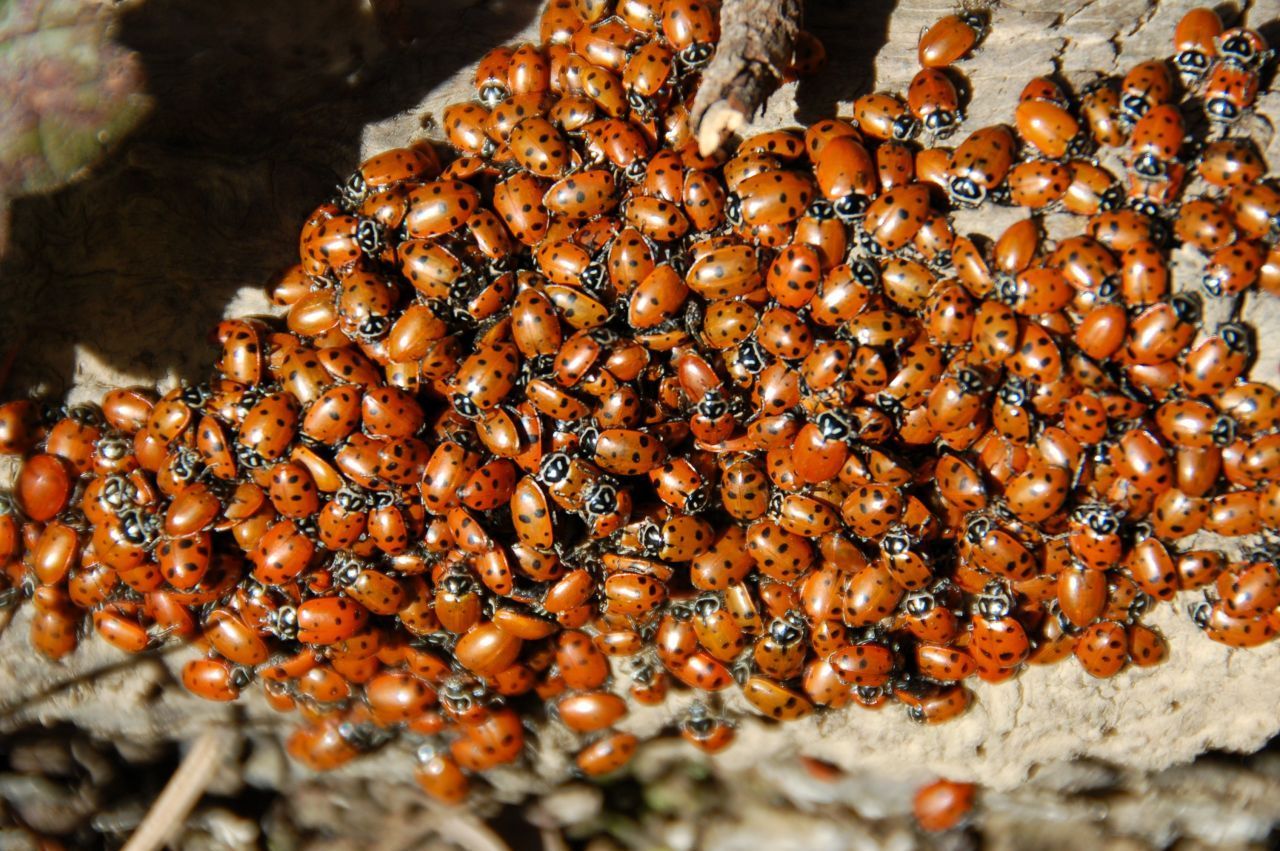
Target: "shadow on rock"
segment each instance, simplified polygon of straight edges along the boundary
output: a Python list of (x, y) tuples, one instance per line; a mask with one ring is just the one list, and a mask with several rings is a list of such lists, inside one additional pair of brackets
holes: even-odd
[(141, 56), (155, 107), (113, 158), (88, 179), (50, 195), (21, 199), (12, 206), (11, 243), (0, 267), (4, 305), (0, 313), (0, 339), (19, 353), (5, 395), (18, 395), (39, 387), (59, 395), (72, 385), (75, 347), (86, 349), (108, 369), (148, 383), (171, 373), (191, 380), (205, 377), (212, 354), (205, 337), (240, 287), (264, 284), (275, 271), (296, 259), (296, 235), (306, 213), (328, 197), (358, 160), (363, 126), (414, 106), (428, 90), (531, 21), (537, 1), (418, 0), (379, 4), (382, 9), (400, 7), (398, 19), (376, 19), (361, 0), (234, 0), (213, 4), (182, 0), (151, 0), (124, 13), (116, 38)]
[(897, 0), (814, 0), (806, 5), (804, 28), (819, 35), (827, 49), (828, 66), (819, 74), (801, 81), (796, 92), (798, 118), (806, 125), (819, 119), (834, 116), (838, 101), (851, 101), (860, 95), (872, 91), (875, 79), (875, 64), (877, 55), (886, 42), (890, 17), (897, 4)]

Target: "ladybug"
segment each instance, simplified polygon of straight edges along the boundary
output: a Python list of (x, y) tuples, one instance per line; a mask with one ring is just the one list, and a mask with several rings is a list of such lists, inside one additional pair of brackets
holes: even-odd
[(466, 775), (453, 757), (446, 752), (440, 751), (428, 745), (424, 745), (418, 752), (418, 763), (414, 773), (415, 780), (424, 791), (437, 801), (449, 805), (457, 805), (463, 803), (469, 795), (470, 785)]
[(597, 776), (614, 773), (624, 768), (633, 756), (639, 745), (637, 737), (629, 733), (613, 733), (590, 744), (579, 752), (575, 758), (576, 765), (586, 776)]
[(1014, 147), (1011, 132), (1001, 124), (975, 130), (953, 153), (948, 174), (948, 195), (955, 204), (968, 207), (979, 206), (989, 193), (1004, 181), (1012, 164)]
[(798, 172), (782, 170), (770, 170), (753, 175), (738, 183), (726, 201), (725, 211), (728, 221), (735, 225), (759, 226), (766, 225), (781, 225), (794, 221), (805, 211), (813, 197), (813, 185), (808, 177)]
[(1223, 23), (1215, 10), (1207, 7), (1198, 7), (1190, 10), (1179, 20), (1175, 28), (1173, 40), (1175, 52), (1172, 62), (1187, 85), (1192, 86), (1208, 73), (1217, 56), (1217, 40), (1224, 30)]
[(1137, 64), (1127, 72), (1121, 83), (1120, 109), (1122, 117), (1130, 123), (1135, 123), (1156, 106), (1169, 103), (1173, 89), (1172, 78), (1165, 61), (1152, 60)]
[(966, 710), (972, 701), (972, 692), (959, 684), (917, 694), (902, 688), (895, 688), (893, 694), (907, 706), (907, 714), (910, 719), (919, 723), (932, 724), (942, 723), (958, 716)]
[(1013, 599), (999, 583), (990, 583), (975, 606), (971, 630), (971, 651), (979, 664), (994, 670), (1007, 670), (1015, 667), (1025, 660), (1030, 651), (1030, 643), (1024, 628), (1016, 619), (1010, 616), (1013, 609)]
[(238, 699), (243, 688), (250, 682), (249, 672), (244, 668), (233, 665), (224, 660), (208, 659), (193, 659), (184, 665), (181, 674), (182, 683), (191, 693), (210, 701), (228, 702)]
[(1228, 139), (1215, 140), (1207, 144), (1201, 152), (1196, 166), (1201, 176), (1209, 183), (1218, 188), (1229, 188), (1258, 181), (1264, 174), (1265, 166), (1252, 142), (1245, 139)]
[(1054, 102), (1037, 99), (1023, 99), (1015, 109), (1015, 125), (1021, 139), (1035, 148), (1043, 155), (1051, 159), (1060, 159), (1067, 156), (1078, 157), (1085, 152), (1087, 137), (1082, 134), (1078, 122), (1064, 106)]
[(936, 139), (944, 139), (951, 135), (963, 118), (959, 106), (959, 97), (955, 86), (945, 72), (935, 67), (926, 66), (914, 76), (908, 87), (907, 100), (910, 111), (926, 132)]
[(1112, 621), (1102, 621), (1086, 627), (1076, 641), (1074, 652), (1081, 665), (1089, 675), (1098, 678), (1109, 678), (1119, 672), (1127, 662), (1129, 652), (1128, 635), (1123, 624)]
[(1215, 42), (1223, 64), (1233, 65), (1244, 69), (1256, 71), (1269, 60), (1272, 54), (1264, 37), (1257, 31), (1242, 27), (1237, 27), (1223, 31), (1216, 39)]
[(480, 199), (478, 191), (469, 185), (457, 180), (427, 181), (409, 192), (409, 208), (404, 221), (404, 225), (407, 235), (412, 238), (425, 238), (443, 235), (463, 226), (480, 207)]
[(1213, 123), (1229, 125), (1239, 120), (1255, 103), (1259, 87), (1259, 78), (1257, 72), (1223, 60), (1215, 66), (1206, 83), (1204, 97), (1206, 114)]
[(1105, 79), (1100, 79), (1085, 87), (1081, 99), (1081, 115), (1088, 127), (1094, 143), (1101, 147), (1117, 147), (1125, 143), (1128, 137), (1128, 119), (1122, 107), (1122, 95), (1118, 89)]
[(945, 68), (970, 52), (986, 32), (986, 20), (977, 12), (965, 11), (941, 18), (921, 34), (917, 49), (919, 65), (923, 68)]
[(892, 94), (878, 92), (858, 97), (854, 103), (854, 116), (857, 127), (865, 134), (881, 141), (906, 141), (912, 139), (919, 132), (919, 125), (905, 103)]
[(921, 828), (929, 832), (939, 832), (949, 830), (963, 823), (973, 808), (976, 791), (975, 784), (940, 779), (920, 787), (914, 795), (912, 808), (914, 817)]
[(1182, 145), (1185, 131), (1181, 115), (1176, 106), (1167, 103), (1154, 106), (1143, 114), (1135, 123), (1130, 140), (1130, 167), (1141, 180), (1159, 180), (1168, 177), (1170, 165), (1176, 161)]
[(887, 191), (876, 198), (867, 209), (861, 227), (873, 245), (884, 251), (895, 251), (908, 245), (929, 217), (929, 193), (927, 187), (918, 183), (910, 183)]
[(763, 714), (776, 720), (783, 721), (795, 720), (813, 713), (814, 706), (806, 697), (791, 689), (768, 678), (756, 675), (749, 678), (742, 686), (743, 697), (756, 709)]
[(681, 737), (705, 753), (712, 754), (722, 751), (733, 743), (735, 734), (734, 725), (724, 718), (712, 715), (704, 703), (695, 700), (689, 707), (680, 723)]

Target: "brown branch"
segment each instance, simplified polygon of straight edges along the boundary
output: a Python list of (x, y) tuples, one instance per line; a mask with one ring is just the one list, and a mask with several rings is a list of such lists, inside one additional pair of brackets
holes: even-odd
[(721, 37), (714, 56), (705, 70), (691, 110), (690, 119), (703, 156), (711, 154), (737, 129), (743, 125), (778, 87), (785, 69), (791, 60), (802, 14), (802, 0), (725, 0), (721, 13)]
[(202, 734), (192, 746), (167, 784), (122, 851), (156, 851), (165, 845), (182, 826), (187, 816), (198, 801), (221, 762), (232, 738), (228, 731), (215, 729)]

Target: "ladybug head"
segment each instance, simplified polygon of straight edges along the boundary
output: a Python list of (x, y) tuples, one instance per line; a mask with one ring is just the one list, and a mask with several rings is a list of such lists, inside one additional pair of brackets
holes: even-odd
[(938, 110), (929, 114), (924, 120), (924, 128), (937, 139), (944, 139), (952, 135), (958, 125), (959, 117), (957, 113), (947, 110)]
[(459, 415), (467, 419), (474, 420), (480, 418), (481, 414), (479, 409), (472, 400), (469, 395), (462, 393), (454, 393), (450, 398), (453, 408)]
[(105, 435), (95, 443), (95, 451), (98, 456), (109, 462), (119, 462), (133, 454), (133, 442), (122, 434), (113, 432)]
[(642, 523), (638, 537), (646, 555), (655, 558), (662, 548), (662, 537), (661, 530), (657, 524), (649, 519)]
[(860, 258), (849, 263), (851, 275), (858, 283), (874, 293), (879, 292), (881, 279), (879, 264)]
[(1226, 323), (1219, 328), (1218, 335), (1230, 351), (1237, 353), (1251, 353), (1254, 348), (1252, 335), (1248, 327), (1239, 323)]
[[(632, 182), (637, 182), (644, 179), (647, 173), (648, 162), (643, 158), (637, 158), (630, 163), (623, 171), (624, 177)], [(640, 98), (642, 101), (646, 99)]]
[(1234, 442), (1236, 437), (1236, 424), (1234, 419), (1226, 415), (1219, 415), (1210, 429), (1210, 436), (1215, 446), (1222, 447), (1228, 446)]
[(1125, 198), (1125, 194), (1121, 185), (1118, 183), (1113, 183), (1104, 190), (1099, 197), (1099, 209), (1102, 211), (1110, 211), (1118, 209), (1122, 206)]
[(818, 198), (811, 202), (804, 214), (818, 221), (827, 221), (837, 217), (832, 202), (822, 198)]
[(741, 344), (737, 350), (739, 364), (750, 373), (758, 374), (764, 370), (768, 364), (767, 354), (756, 340), (752, 339)]
[(912, 538), (901, 524), (896, 524), (891, 531), (882, 538), (880, 542), (881, 549), (886, 555), (895, 556), (906, 554), (911, 549)]
[(1188, 607), (1188, 612), (1194, 624), (1201, 629), (1206, 629), (1209, 625), (1212, 613), (1212, 605), (1206, 600), (1201, 600), (1190, 604)]
[(768, 631), (769, 637), (779, 644), (785, 646), (791, 646), (803, 639), (805, 630), (803, 620), (793, 612), (789, 612), (783, 617), (774, 619), (770, 624)]
[(544, 484), (553, 485), (565, 480), (568, 476), (570, 471), (570, 458), (565, 452), (553, 452), (544, 457), (539, 469), (538, 477)]
[(713, 592), (708, 592), (701, 595), (694, 601), (693, 610), (701, 617), (707, 617), (719, 611), (722, 607), (722, 603), (719, 595)]
[(999, 580), (994, 580), (986, 585), (975, 607), (978, 614), (982, 617), (989, 620), (997, 620), (1006, 617), (1013, 609), (1013, 599), (1010, 593)]
[(958, 19), (972, 29), (975, 34), (975, 41), (981, 40), (986, 31), (988, 19), (985, 12), (977, 10), (965, 9), (957, 14)]
[(1152, 604), (1152, 598), (1144, 592), (1138, 592), (1127, 608), (1127, 613), (1130, 619), (1134, 621), (1138, 620), (1148, 611)]
[(202, 406), (211, 398), (212, 392), (207, 383), (189, 384), (184, 384), (178, 396), (178, 400), (189, 406), (194, 407)]
[(932, 594), (926, 591), (913, 591), (907, 597), (904, 605), (907, 613), (915, 617), (920, 617), (926, 614), (935, 608), (936, 601)]
[(717, 723), (715, 719), (711, 718), (707, 707), (700, 701), (695, 701), (687, 708), (687, 716), (682, 722), (682, 728), (686, 730), (695, 736), (706, 736), (716, 727)]
[(1092, 150), (1092, 140), (1090, 135), (1086, 131), (1082, 131), (1069, 141), (1067, 148), (1067, 154), (1072, 157), (1077, 158), (1086, 156)]
[(1134, 159), (1131, 167), (1136, 174), (1143, 178), (1151, 180), (1157, 180), (1167, 176), (1168, 170), (1166, 163), (1149, 152), (1140, 154)]
[(695, 407), (696, 413), (708, 419), (714, 420), (724, 416), (729, 413), (729, 406), (720, 388), (713, 388), (707, 391)]
[(339, 187), (340, 199), (343, 206), (350, 210), (359, 206), (366, 198), (369, 192), (369, 188), (363, 174), (357, 170)]
[(603, 262), (597, 261), (589, 264), (579, 276), (579, 282), (582, 288), (592, 292), (599, 293), (608, 281), (608, 272)]
[(478, 590), (475, 582), (468, 574), (458, 572), (447, 575), (442, 581), (439, 587), (445, 593), (457, 598), (463, 597)]
[(1171, 304), (1178, 319), (1182, 322), (1192, 325), (1198, 325), (1202, 316), (1202, 305), (1200, 297), (1194, 293), (1178, 293), (1171, 298)]
[[(105, 477), (99, 499), (107, 505), (113, 512), (117, 513), (135, 504), (138, 496), (137, 488), (131, 480), (119, 473)], [(9, 509), (13, 509), (13, 496), (6, 492), (4, 496)], [(9, 510), (1, 513), (13, 513)]]
[(196, 451), (187, 447), (179, 447), (176, 451), (171, 453), (172, 459), (169, 463), (169, 470), (175, 481), (186, 483), (194, 481), (203, 469), (201, 457)]
[(851, 193), (836, 200), (832, 205), (832, 210), (837, 217), (846, 223), (850, 223), (861, 218), (870, 204), (866, 196), (855, 193)]
[(1090, 511), (1086, 522), (1091, 530), (1097, 535), (1110, 535), (1117, 534), (1120, 530), (1121, 519), (1124, 513), (1106, 504), (1097, 504), (1090, 507)]
[(356, 241), (365, 255), (370, 256), (377, 254), (381, 250), (383, 243), (382, 227), (375, 221), (368, 218), (361, 217), (358, 221), (355, 234)]
[(335, 557), (330, 567), (330, 572), (335, 582), (342, 586), (348, 586), (355, 582), (362, 571), (362, 564), (357, 559), (347, 556), (340, 555)]
[(989, 517), (982, 515), (977, 515), (972, 518), (966, 526), (965, 539), (968, 543), (975, 545), (979, 543), (982, 539), (991, 530), (992, 522)]
[(1254, 34), (1246, 30), (1239, 29), (1232, 31), (1219, 41), (1218, 50), (1223, 59), (1229, 63), (1245, 67), (1251, 67), (1260, 57), (1258, 46), (1255, 42)]
[(522, 361), (522, 372), (526, 381), (539, 378), (549, 378), (553, 376), (555, 360), (554, 355), (548, 354), (540, 354)]
[(1208, 99), (1205, 108), (1206, 112), (1212, 120), (1222, 123), (1232, 123), (1240, 117), (1240, 110), (1230, 98), (1225, 96), (1216, 96)]
[(599, 429), (594, 425), (587, 425), (579, 431), (579, 447), (583, 453), (589, 456), (594, 455), (596, 451), (599, 438)]
[(284, 606), (270, 613), (267, 618), (267, 627), (284, 641), (296, 639), (298, 631), (297, 612), (293, 606)]
[(337, 732), (348, 744), (359, 751), (366, 752), (377, 748), (389, 741), (394, 734), (388, 730), (369, 723), (357, 723), (349, 721), (344, 721), (338, 725)]
[(1136, 198), (1131, 201), (1130, 208), (1134, 211), (1153, 220), (1160, 215), (1160, 205), (1151, 199), (1143, 198)]
[(704, 486), (689, 492), (685, 499), (683, 510), (689, 514), (696, 514), (700, 513), (706, 509), (709, 503), (708, 488)]
[(864, 222), (859, 222), (857, 227), (853, 228), (856, 246), (864, 253), (873, 257), (882, 257), (890, 253), (875, 238), (873, 234), (866, 229)]
[(618, 495), (617, 490), (611, 483), (596, 483), (588, 488), (585, 496), (584, 509), (589, 516), (599, 516), (612, 514), (618, 510)]
[(104, 422), (101, 410), (97, 405), (85, 403), (69, 406), (66, 413), (68, 418), (80, 425), (90, 427), (101, 427)]
[(1012, 305), (1018, 302), (1019, 298), (1017, 280), (1011, 276), (1003, 273), (998, 273), (995, 288), (995, 298), (1006, 305)]
[(742, 198), (735, 192), (729, 192), (725, 198), (724, 209), (726, 220), (735, 227), (739, 227), (743, 224), (742, 213)]
[(510, 95), (505, 87), (495, 83), (489, 83), (480, 88), (478, 94), (479, 98), (490, 110)]
[(854, 425), (843, 411), (823, 411), (814, 422), (823, 440), (849, 440), (854, 433)]
[(1196, 49), (1188, 49), (1177, 54), (1172, 61), (1184, 80), (1192, 81), (1197, 80), (1205, 74), (1209, 69), (1211, 58), (1205, 53)]
[(692, 68), (700, 67), (709, 62), (714, 52), (714, 48), (711, 44), (699, 43), (693, 43), (679, 53), (678, 57), (682, 63)]
[[(885, 690), (879, 686), (859, 686), (854, 689), (854, 697), (861, 703), (868, 706), (879, 706), (886, 698)], [(923, 716), (918, 707), (910, 707), (908, 711), (908, 717), (915, 721), (923, 721)]]
[(948, 184), (948, 192), (953, 202), (963, 207), (975, 207), (981, 204), (986, 196), (986, 190), (969, 177), (957, 176), (951, 179)]
[[(897, 141), (908, 141), (914, 138), (919, 132), (919, 123), (910, 112), (905, 112), (893, 120), (891, 132), (893, 139)], [(951, 122), (954, 123), (954, 115)]]
[(390, 318), (383, 316), (369, 316), (358, 325), (355, 330), (356, 335), (363, 341), (372, 343), (380, 339), (387, 334), (391, 326)]
[[(627, 95), (628, 107), (638, 116), (644, 119), (650, 118), (654, 113), (654, 103), (652, 99), (644, 96), (635, 91), (629, 91)], [(639, 178), (631, 178), (634, 180)]]
[(1128, 93), (1121, 96), (1120, 107), (1124, 117), (1131, 122), (1135, 122), (1147, 113), (1151, 109), (1151, 104), (1145, 92), (1141, 93)]
[(999, 397), (1005, 404), (1015, 407), (1020, 407), (1026, 404), (1030, 396), (1030, 389), (1025, 379), (1011, 374), (1001, 386), (998, 392)]
[(886, 391), (882, 391), (877, 393), (874, 399), (876, 406), (891, 416), (897, 416), (903, 413), (905, 409), (900, 398)]

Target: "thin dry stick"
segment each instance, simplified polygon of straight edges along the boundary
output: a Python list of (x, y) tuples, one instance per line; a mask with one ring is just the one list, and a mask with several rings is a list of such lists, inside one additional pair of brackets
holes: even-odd
[(197, 739), (122, 851), (159, 851), (181, 825), (204, 791), (222, 759), (231, 739), (230, 732), (223, 730), (209, 730)]
[(424, 819), (424, 828), (443, 839), (469, 851), (510, 851), (510, 847), (490, 828), (481, 819), (461, 808), (452, 808), (439, 805), (432, 802), (427, 802), (427, 813)]
[(690, 114), (690, 119), (703, 156), (711, 154), (755, 113), (780, 83), (784, 71), (792, 57), (802, 13), (802, 0), (726, 0), (721, 12), (721, 36), (715, 55), (706, 68)]

